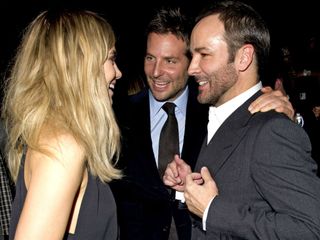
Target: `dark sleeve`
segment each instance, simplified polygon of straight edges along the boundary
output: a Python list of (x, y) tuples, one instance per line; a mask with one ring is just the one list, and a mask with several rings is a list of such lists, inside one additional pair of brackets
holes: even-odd
[[(307, 135), (301, 127), (280, 117), (266, 122), (258, 133), (253, 146), (251, 165), (251, 178), (257, 191), (262, 198), (256, 201), (255, 205), (245, 208), (239, 209), (239, 204), (233, 202), (231, 203), (222, 196), (217, 196), (214, 200), (210, 207), (207, 222), (207, 229), (213, 228), (218, 226), (235, 233), (248, 239), (320, 239), (320, 180), (316, 175), (316, 163), (311, 157), (311, 149), (310, 142)], [(269, 206), (265, 207), (266, 201)], [(222, 223), (214, 222), (218, 220)]]

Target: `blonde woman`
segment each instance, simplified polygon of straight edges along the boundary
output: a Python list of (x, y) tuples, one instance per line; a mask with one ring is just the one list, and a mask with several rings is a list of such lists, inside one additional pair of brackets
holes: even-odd
[(8, 163), (13, 178), (16, 182), (16, 196), (14, 202), (10, 230), (10, 239), (30, 239), (34, 240), (57, 239), (97, 240), (102, 239), (117, 239), (117, 221), (115, 201), (107, 183), (113, 179), (120, 179), (121, 173), (112, 165), (119, 155), (119, 132), (112, 109), (112, 95), (116, 80), (122, 76), (115, 62), (115, 37), (111, 26), (101, 17), (94, 13), (86, 11), (47, 11), (40, 14), (28, 27), (18, 51), (7, 86), (3, 109), (7, 127), (9, 132), (8, 155)]

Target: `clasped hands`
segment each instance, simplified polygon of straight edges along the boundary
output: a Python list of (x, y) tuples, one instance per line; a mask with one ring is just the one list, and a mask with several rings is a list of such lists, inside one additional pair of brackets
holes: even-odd
[(218, 190), (217, 186), (210, 173), (207, 167), (202, 167), (200, 173), (192, 172), (190, 166), (182, 159), (177, 155), (175, 155), (174, 160), (168, 164), (166, 170), (164, 174), (163, 179), (164, 184), (168, 186), (177, 191), (184, 192), (184, 196), (189, 210), (201, 218), (211, 199), (218, 195)]

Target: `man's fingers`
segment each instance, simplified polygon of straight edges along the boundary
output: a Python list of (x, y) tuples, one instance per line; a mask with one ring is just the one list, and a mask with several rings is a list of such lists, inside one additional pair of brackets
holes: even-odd
[(262, 89), (263, 94), (252, 103), (251, 104), (248, 109), (252, 114), (260, 111), (263, 112), (269, 111), (274, 109), (275, 111), (284, 113), (285, 114), (291, 119), (293, 119), (294, 115), (294, 110), (291, 103), (288, 98), (287, 95), (283, 94), (283, 92), (279, 90), (273, 90), (269, 87), (266, 87)]
[(178, 154), (175, 154), (174, 158), (174, 162), (175, 161), (177, 165), (185, 163), (183, 160), (183, 158), (182, 160)]
[(201, 170), (201, 175), (204, 182), (205, 183), (208, 181), (213, 180), (213, 179), (207, 167), (202, 167)]
[(271, 101), (271, 102), (260, 107), (260, 111), (262, 112), (266, 112), (274, 109), (274, 110), (278, 112), (283, 113), (288, 116), (292, 121), (294, 117), (294, 110), (291, 103), (287, 99), (287, 98), (283, 96), (281, 100), (280, 98), (276, 101)]
[(193, 181), (193, 177), (191, 176), (195, 173), (190, 173), (192, 174), (188, 174), (185, 179), (186, 183), (187, 184), (191, 184)]
[(264, 87), (260, 90), (264, 93), (268, 93), (269, 91), (269, 93), (273, 91), (273, 89), (269, 86), (265, 87)]
[(177, 184), (179, 184), (180, 179), (178, 180), (176, 179), (172, 170), (173, 170), (173, 169), (169, 167), (169, 164), (167, 168), (163, 177), (163, 180), (164, 184), (171, 187)]
[(173, 161), (168, 164), (167, 166), (167, 170), (169, 170), (171, 171), (167, 173), (173, 174), (172, 175), (173, 177), (177, 177), (179, 175), (178, 172), (177, 165), (174, 159)]

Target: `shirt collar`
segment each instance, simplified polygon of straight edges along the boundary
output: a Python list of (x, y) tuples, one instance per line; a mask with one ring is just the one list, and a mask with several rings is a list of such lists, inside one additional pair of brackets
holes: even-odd
[(210, 106), (209, 111), (209, 119), (216, 118), (214, 119), (218, 121), (221, 125), (225, 120), (227, 118), (239, 107), (247, 100), (263, 87), (261, 82), (260, 82), (255, 85), (249, 89), (237, 96), (223, 104), (218, 107)]
[[(185, 116), (186, 116), (186, 109), (188, 97), (189, 89), (187, 85), (186, 87), (181, 95), (176, 99), (172, 102), (176, 104), (176, 110)], [(152, 94), (150, 88), (149, 90), (149, 94), (150, 110), (151, 118), (152, 118), (160, 111), (162, 107), (165, 102), (161, 101), (157, 101)]]

